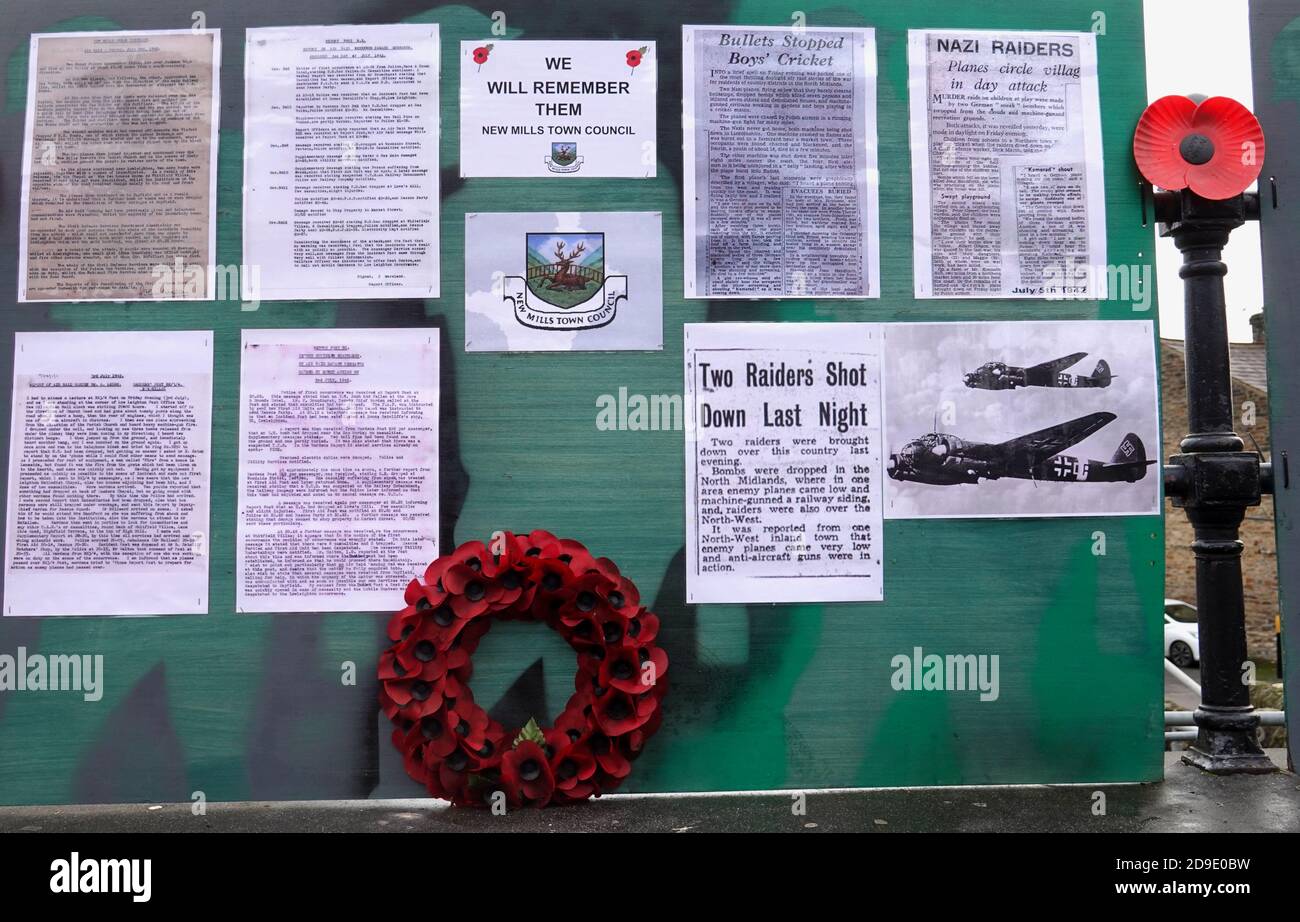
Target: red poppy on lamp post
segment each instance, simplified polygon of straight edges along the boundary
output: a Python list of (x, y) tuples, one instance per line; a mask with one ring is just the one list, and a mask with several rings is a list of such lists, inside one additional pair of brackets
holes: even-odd
[(1134, 136), (1133, 151), (1139, 171), (1154, 186), (1171, 191), (1187, 189), (1206, 199), (1225, 200), (1242, 192), (1260, 175), (1265, 151), (1264, 137), (1258, 121), (1250, 111), (1232, 98), (1217, 96), (1199, 102), (1186, 96), (1170, 95), (1157, 100), (1149, 106), (1140, 119)]
[(1260, 174), (1264, 158), (1264, 137), (1256, 118), (1240, 104), (1223, 96), (1205, 99), (1171, 96), (1157, 100), (1142, 114), (1133, 139), (1135, 161), (1147, 181), (1162, 188), (1152, 196), (1159, 236), (1171, 239), (1183, 257), (1179, 273), (1184, 289), (1187, 433), (1164, 467), (1165, 494), (1184, 510), (1195, 535), (1196, 594), (1199, 610), (1216, 613), (1200, 630), (1202, 662), (1201, 701), (1195, 713), (1196, 740), (1181, 757), (1184, 763), (1216, 774), (1265, 773), (1277, 770), (1255, 737), (1259, 723), (1248, 689), (1235, 671), (1245, 656), (1246, 641), (1239, 527), (1247, 511), (1273, 490), (1272, 476), (1266, 472), (1258, 454), (1247, 451), (1235, 427), (1224, 281), (1227, 268), (1221, 257), (1233, 230), (1261, 217), (1260, 195), (1245, 190)]

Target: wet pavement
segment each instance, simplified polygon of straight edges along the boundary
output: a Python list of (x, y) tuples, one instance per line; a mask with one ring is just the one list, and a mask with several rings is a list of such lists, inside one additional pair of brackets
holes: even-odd
[[(1194, 711), (1199, 705), (1199, 696), (1185, 685), (1174, 679), (1166, 671), (1164, 696), (1166, 703), (1166, 709)], [(1194, 666), (1183, 670), (1193, 682), (1200, 683), (1200, 673), (1199, 666)]]
[[(0, 807), (0, 832), (409, 832), (502, 831), (755, 832), (909, 832), (942, 831), (999, 832), (1173, 832), (1300, 831), (1300, 778), (1286, 771), (1264, 776), (1212, 776), (1180, 763), (1178, 753), (1166, 753), (1166, 779), (1163, 783), (1118, 785), (1047, 785), (851, 790), (807, 792), (801, 814), (792, 791), (718, 795), (615, 795), (569, 809), (523, 810), (499, 817), (483, 810), (453, 810), (434, 800), (208, 803), (205, 815), (194, 816), (190, 804), (26, 807)], [(1274, 760), (1285, 765), (1283, 751), (1271, 750)]]

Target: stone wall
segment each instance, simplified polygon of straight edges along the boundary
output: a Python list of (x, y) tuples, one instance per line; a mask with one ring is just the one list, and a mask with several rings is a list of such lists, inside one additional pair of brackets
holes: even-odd
[[(1262, 505), (1248, 510), (1242, 529), (1244, 586), (1248, 647), (1251, 658), (1272, 661), (1276, 658), (1274, 630), (1278, 588), (1272, 498), (1264, 497)], [(1180, 347), (1161, 342), (1161, 378), (1164, 457), (1177, 452), (1179, 442), (1187, 433), (1186, 391), (1183, 354)], [(1192, 530), (1183, 512), (1166, 499), (1166, 597), (1181, 599), (1195, 605), (1195, 564), (1191, 550)], [(1237, 431), (1251, 450), (1257, 444), (1267, 457), (1270, 445), (1267, 393), (1234, 378), (1233, 384)]]

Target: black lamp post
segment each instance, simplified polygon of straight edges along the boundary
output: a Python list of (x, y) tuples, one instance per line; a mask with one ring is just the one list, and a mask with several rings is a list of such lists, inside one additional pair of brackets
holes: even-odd
[(1216, 202), (1186, 190), (1155, 194), (1161, 236), (1171, 237), (1184, 257), (1180, 275), (1184, 283), (1188, 433), (1165, 469), (1165, 488), (1175, 505), (1184, 509), (1193, 527), (1201, 662), (1202, 701), (1193, 717), (1199, 729), (1196, 741), (1183, 757), (1185, 762), (1216, 773), (1268, 772), (1276, 769), (1257, 741), (1259, 718), (1251, 704), (1246, 669), (1247, 657), (1239, 528), (1248, 507), (1259, 505), (1263, 494), (1271, 491), (1271, 465), (1261, 463), (1258, 453), (1245, 451), (1242, 439), (1235, 432), (1223, 278), (1227, 269), (1220, 256), (1232, 230), (1258, 215), (1258, 196), (1245, 194)]
[(1248, 452), (1235, 430), (1223, 277), (1228, 272), (1221, 255), (1233, 229), (1259, 217), (1259, 196), (1242, 191), (1258, 175), (1264, 139), (1253, 116), (1236, 102), (1222, 98), (1206, 101), (1167, 96), (1153, 104), (1140, 122), (1133, 150), (1147, 179), (1167, 189), (1153, 195), (1160, 236), (1172, 238), (1183, 257), (1186, 376), (1189, 432), (1164, 470), (1165, 492), (1186, 514), (1193, 527), (1201, 665), (1202, 700), (1194, 715), (1199, 734), (1183, 761), (1214, 773), (1262, 773), (1276, 770), (1256, 739), (1259, 720), (1250, 700), (1239, 529), (1247, 509), (1272, 492), (1272, 470), (1255, 452)]

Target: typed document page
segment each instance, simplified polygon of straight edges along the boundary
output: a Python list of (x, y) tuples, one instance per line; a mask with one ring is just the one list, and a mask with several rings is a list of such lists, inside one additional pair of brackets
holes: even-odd
[(220, 31), (182, 31), (33, 34), (30, 43), (19, 243), (18, 301), (205, 300), (214, 298), (216, 162), (220, 48)]
[(913, 190), (915, 291), (917, 298), (1106, 298), (1106, 249), (1102, 151), (1095, 36), (1087, 33), (913, 31), (909, 32), (909, 80)]
[(237, 552), (237, 609), (242, 612), (385, 611), (400, 605), (402, 589), (438, 555), (438, 330), (428, 329), (244, 330), (241, 354), (241, 418)]
[(439, 32), (437, 24), (254, 28), (247, 32), (246, 79), (243, 296), (245, 300), (401, 298), (431, 298), (439, 296)]
[(687, 600), (691, 603), (874, 601), (883, 599), (883, 559), (880, 372), (882, 333), (880, 325), (860, 323), (715, 323), (685, 325), (686, 384)]
[(683, 105), (685, 161), (685, 218), (684, 279), (687, 298), (874, 298), (879, 296), (875, 30), (728, 26), (683, 26)]
[(212, 333), (186, 332), (22, 332), (16, 333), (6, 534), (5, 615), (154, 615), (207, 612), (212, 368)]

